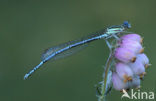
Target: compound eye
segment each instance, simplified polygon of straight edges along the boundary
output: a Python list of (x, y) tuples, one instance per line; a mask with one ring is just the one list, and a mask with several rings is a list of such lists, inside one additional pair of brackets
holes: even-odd
[(127, 28), (131, 28), (131, 24), (127, 21), (124, 21), (123, 26)]

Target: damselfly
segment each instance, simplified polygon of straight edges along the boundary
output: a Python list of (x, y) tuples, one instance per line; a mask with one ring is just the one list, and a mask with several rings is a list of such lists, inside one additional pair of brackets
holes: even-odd
[(102, 39), (106, 40), (112, 37), (116, 37), (116, 35), (121, 33), (125, 31), (126, 29), (131, 27), (131, 26), (126, 20), (123, 24), (119, 25), (114, 25), (110, 27), (109, 27), (106, 29), (99, 32), (97, 32), (93, 34), (83, 38), (65, 43), (52, 47), (48, 49), (43, 53), (41, 58), (41, 62), (29, 72), (26, 75), (25, 73), (24, 79), (26, 79), (33, 73), (38, 69), (46, 62), (53, 59), (54, 60), (58, 58), (60, 58), (64, 56), (67, 56), (76, 52), (82, 48), (80, 47), (85, 47), (87, 43), (89, 43), (95, 40)]

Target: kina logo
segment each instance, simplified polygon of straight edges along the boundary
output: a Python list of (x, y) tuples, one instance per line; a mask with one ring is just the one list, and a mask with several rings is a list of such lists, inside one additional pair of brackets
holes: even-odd
[(123, 90), (123, 96), (122, 94), (121, 99), (125, 98), (132, 99), (142, 99), (151, 100), (155, 99), (155, 97), (154, 92), (142, 92), (139, 90), (136, 91), (136, 92), (132, 89), (130, 94), (127, 93), (126, 90), (123, 89), (122, 92)]

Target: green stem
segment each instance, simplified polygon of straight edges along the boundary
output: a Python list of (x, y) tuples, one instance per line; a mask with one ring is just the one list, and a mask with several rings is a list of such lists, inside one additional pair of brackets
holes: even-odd
[(105, 69), (104, 72), (103, 76), (104, 74), (103, 80), (103, 84), (101, 88), (101, 97), (100, 95), (98, 101), (104, 101), (105, 99), (105, 93), (107, 80), (107, 75), (110, 68), (110, 65), (112, 61), (113, 57), (113, 53), (111, 51), (108, 58), (108, 59), (106, 63)]

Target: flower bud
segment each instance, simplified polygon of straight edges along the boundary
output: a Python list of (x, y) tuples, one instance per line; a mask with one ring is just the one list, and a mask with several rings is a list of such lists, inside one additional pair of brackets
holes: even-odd
[(143, 78), (146, 73), (145, 70), (144, 66), (141, 61), (140, 62), (137, 58), (136, 61), (133, 63), (129, 63), (130, 68), (131, 68), (134, 73), (135, 74), (140, 76), (140, 78)]
[(120, 62), (121, 63), (117, 63), (116, 66), (116, 71), (118, 75), (124, 82), (125, 84), (127, 81), (131, 81), (133, 76), (133, 73), (129, 66), (125, 64)]
[(146, 69), (149, 65), (149, 60), (147, 56), (145, 55), (147, 54), (141, 53), (143, 54), (138, 54), (137, 56), (137, 60), (141, 61), (142, 63), (145, 67)]
[(140, 43), (142, 43), (143, 40), (140, 35), (136, 34), (128, 34), (121, 37), (122, 40), (129, 40), (136, 41)]
[(119, 60), (125, 63), (131, 62), (135, 62), (136, 58), (136, 56), (134, 52), (129, 49), (123, 48), (124, 47), (120, 47), (116, 49), (115, 52), (115, 57)]
[(144, 50), (142, 46), (139, 42), (131, 40), (122, 40), (121, 44), (120, 42), (120, 47), (122, 47), (130, 50), (137, 54), (139, 53), (143, 53)]
[(119, 76), (118, 77), (117, 73), (114, 72), (112, 75), (112, 80), (114, 89), (121, 91), (121, 90), (126, 89), (127, 89), (127, 84), (122, 81), (124, 80), (121, 80)]

